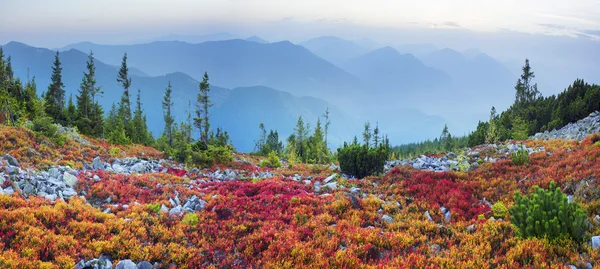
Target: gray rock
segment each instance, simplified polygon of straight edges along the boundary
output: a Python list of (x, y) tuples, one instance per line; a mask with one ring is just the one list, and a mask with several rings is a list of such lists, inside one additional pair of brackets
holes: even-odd
[(53, 178), (57, 178), (58, 179), (60, 177), (60, 173), (58, 168), (55, 167), (48, 170), (48, 176)]
[(14, 192), (13, 188), (14, 187), (10, 186), (8, 187), (3, 190), (4, 194), (8, 195), (12, 195)]
[(9, 166), (5, 168), (6, 173), (10, 175), (17, 174), (21, 173), (20, 172), (20, 171), (19, 167), (15, 166)]
[(73, 196), (76, 196), (77, 195), (76, 191), (72, 188), (68, 188), (63, 191), (63, 196), (69, 198)]
[(328, 177), (324, 179), (324, 183), (328, 183), (336, 178), (337, 174), (338, 173), (335, 173), (333, 174)]
[(445, 212), (444, 215), (444, 219), (446, 222), (450, 222), (451, 220), (451, 214), (449, 210)]
[(360, 188), (356, 187), (352, 187), (351, 189), (350, 187), (350, 192), (353, 193), (358, 193), (360, 190)]
[(574, 196), (573, 195), (569, 195), (567, 196), (568, 200), (568, 204), (569, 203), (573, 202), (574, 198)]
[(63, 180), (66, 185), (71, 187), (74, 186), (77, 181), (77, 178), (69, 173), (68, 172), (64, 172), (63, 176)]
[(101, 179), (98, 175), (94, 175), (93, 178), (93, 180), (98, 181), (102, 180)]
[(119, 173), (123, 173), (125, 170), (120, 164), (116, 163), (112, 165), (112, 170), (113, 168), (114, 172)]
[(337, 182), (331, 182), (324, 185), (324, 187), (326, 187), (330, 189), (331, 190), (335, 190), (337, 187)]
[(592, 236), (591, 238), (591, 242), (592, 246), (594, 249), (599, 248), (600, 248), (600, 236)]
[(8, 154), (5, 154), (3, 157), (4, 160), (8, 162), (9, 165), (13, 166), (20, 167), (19, 163), (15, 158)]
[(137, 269), (153, 269), (153, 267), (151, 263), (147, 261), (143, 261), (137, 264)]
[(433, 222), (433, 220), (429, 212), (430, 211), (426, 211), (424, 214), (427, 219), (431, 222)]
[(146, 167), (141, 163), (137, 163), (131, 167), (131, 171), (139, 173), (142, 173), (146, 171)]
[(169, 210), (164, 204), (161, 204), (160, 212), (162, 213), (166, 213), (170, 211)]
[(443, 206), (439, 208), (441, 209), (440, 210), (442, 214), (446, 214), (444, 213), (448, 212), (448, 209)]
[(176, 215), (181, 214), (182, 212), (182, 207), (178, 205), (179, 206), (177, 206), (173, 208), (169, 211), (169, 214)]
[(392, 223), (394, 220), (393, 218), (387, 215), (384, 215), (380, 218), (384, 221), (388, 223)]
[(137, 268), (136, 264), (132, 261), (128, 259), (126, 260), (122, 260), (116, 265), (115, 269), (137, 269)]
[(105, 165), (104, 164), (101, 160), (99, 156), (98, 156), (94, 158), (92, 164), (92, 168), (95, 170), (103, 170), (105, 169)]

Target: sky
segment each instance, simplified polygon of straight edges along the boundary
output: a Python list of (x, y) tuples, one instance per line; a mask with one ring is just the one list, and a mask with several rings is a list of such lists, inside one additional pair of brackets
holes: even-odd
[[(352, 0), (311, 0), (293, 1), (271, 0), (48, 0), (0, 0), (0, 45), (13, 39), (48, 47), (57, 47), (85, 40), (103, 43), (123, 43), (140, 41), (154, 37), (171, 34), (208, 34), (218, 32), (233, 32), (250, 36), (255, 34), (276, 39), (306, 39), (312, 30), (324, 28), (340, 29), (343, 24), (346, 30), (353, 28), (406, 29), (453, 29), (480, 32), (490, 32), (506, 30), (530, 33), (600, 36), (600, 0), (493, 0), (425, 0), (415, 1), (381, 0), (358, 1)], [(292, 25), (302, 25), (305, 30), (296, 35), (288, 29)]]

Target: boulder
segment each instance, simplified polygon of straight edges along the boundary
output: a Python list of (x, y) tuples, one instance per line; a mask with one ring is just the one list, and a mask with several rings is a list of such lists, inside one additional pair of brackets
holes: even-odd
[(181, 214), (182, 212), (182, 207), (178, 205), (179, 206), (177, 206), (173, 208), (169, 211), (169, 214), (176, 215)]
[(48, 170), (48, 176), (52, 178), (57, 178), (57, 180), (60, 176), (60, 173), (58, 168), (55, 167)]
[(74, 186), (77, 181), (77, 178), (71, 174), (67, 172), (64, 172), (63, 176), (63, 180), (66, 185), (71, 187)]
[(142, 173), (146, 171), (146, 166), (145, 168), (144, 164), (140, 163), (137, 163), (131, 167), (131, 171), (134, 172), (138, 173)]
[(137, 264), (137, 269), (153, 269), (153, 267), (151, 263), (147, 261), (143, 261)]
[(92, 168), (95, 170), (103, 170), (105, 169), (105, 165), (104, 164), (101, 160), (99, 156), (98, 156), (94, 158), (92, 164)]
[(126, 170), (119, 164), (116, 163), (112, 165), (112, 170), (113, 168), (114, 172), (118, 173), (122, 173)]
[(136, 264), (132, 261), (128, 259), (126, 260), (122, 260), (117, 264), (115, 268), (118, 269), (137, 269), (137, 268)]
[(161, 204), (160, 212), (165, 213), (169, 212), (169, 209), (163, 204)]
[(594, 249), (599, 248), (600, 248), (600, 236), (592, 236), (591, 238), (591, 242), (592, 246)]
[(388, 223), (392, 223), (394, 220), (393, 218), (387, 215), (384, 215), (380, 218), (384, 221)]
[(333, 174), (328, 177), (324, 179), (324, 183), (328, 183), (336, 178), (337, 174), (338, 173), (335, 173)]
[(424, 214), (427, 219), (431, 222), (433, 222), (433, 220), (428, 210), (427, 212), (426, 210), (425, 214)]
[(20, 167), (19, 163), (15, 158), (8, 154), (5, 154), (3, 157), (3, 158), (9, 165), (13, 166)]

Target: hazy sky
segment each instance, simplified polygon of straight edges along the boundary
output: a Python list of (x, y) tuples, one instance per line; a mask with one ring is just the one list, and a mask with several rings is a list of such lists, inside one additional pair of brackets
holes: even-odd
[(349, 0), (309, 0), (295, 1), (273, 0), (79, 0), (0, 0), (0, 44), (12, 40), (39, 42), (43, 40), (56, 46), (90, 37), (107, 43), (129, 41), (169, 34), (205, 34), (220, 31), (236, 31), (240, 34), (250, 34), (254, 32), (268, 36), (285, 36), (285, 32), (267, 32), (268, 26), (292, 20), (299, 23), (310, 23), (319, 22), (331, 24), (341, 23), (371, 27), (396, 28), (454, 28), (488, 32), (503, 29), (532, 33), (553, 33), (564, 34), (583, 33), (600, 35), (600, 0), (453, 0), (420, 0), (416, 1), (380, 0), (359, 1)]

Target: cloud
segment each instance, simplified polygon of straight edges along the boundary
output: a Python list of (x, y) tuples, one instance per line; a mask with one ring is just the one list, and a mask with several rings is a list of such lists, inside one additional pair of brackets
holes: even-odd
[(455, 22), (449, 21), (442, 24), (445, 26), (459, 28), (463, 27), (461, 26), (457, 23)]
[(585, 34), (599, 36), (600, 38), (600, 30), (583, 30), (581, 31)]
[(552, 29), (563, 30), (568, 28), (570, 28), (565, 25), (560, 24), (542, 23), (538, 23), (537, 25), (541, 26), (548, 29)]

